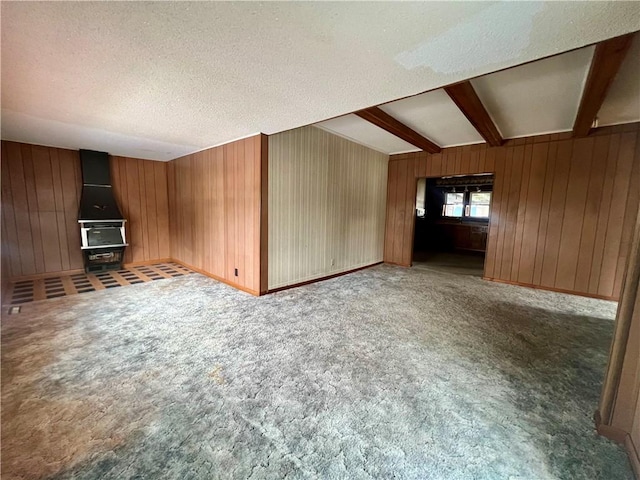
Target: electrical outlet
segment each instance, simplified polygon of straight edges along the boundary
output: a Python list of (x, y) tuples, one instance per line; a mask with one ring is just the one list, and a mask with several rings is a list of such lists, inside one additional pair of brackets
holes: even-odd
[(238, 270), (236, 267), (234, 270), (234, 274), (237, 278), (238, 276)]
[(331, 261), (331, 266), (335, 266), (335, 259), (332, 258)]
[(11, 306), (9, 310), (9, 314), (16, 314), (20, 313), (21, 309), (21, 307), (19, 306)]

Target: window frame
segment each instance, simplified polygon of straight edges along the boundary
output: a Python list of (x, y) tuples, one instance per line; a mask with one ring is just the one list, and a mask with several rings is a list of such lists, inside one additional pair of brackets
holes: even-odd
[[(444, 202), (442, 212), (442, 216), (448, 218), (465, 218), (465, 196), (464, 192), (444, 192), (445, 194)], [(457, 206), (461, 206), (461, 210), (460, 215), (449, 215), (446, 213), (449, 206), (453, 207), (454, 210)], [(462, 195), (461, 202), (448, 203), (449, 195)]]
[[(464, 221), (477, 221), (484, 222), (490, 219), (493, 194), (493, 190), (468, 191), (460, 192), (453, 192), (444, 190), (442, 193), (444, 194), (441, 216), (442, 218), (453, 219), (458, 219)], [(487, 216), (471, 216), (471, 209), (472, 205), (471, 200), (473, 194), (479, 194), (477, 193), (489, 194), (489, 199), (488, 203), (477, 204), (473, 206), (487, 206), (489, 211)], [(460, 216), (450, 215), (446, 215), (447, 207), (451, 205), (462, 205), (462, 213)], [(448, 203), (449, 195), (462, 195), (462, 204), (458, 203)]]

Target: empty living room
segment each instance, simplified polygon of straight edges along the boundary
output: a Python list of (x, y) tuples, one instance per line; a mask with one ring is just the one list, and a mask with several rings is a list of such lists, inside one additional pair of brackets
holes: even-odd
[(640, 477), (640, 1), (251, 2), (138, 2), (4, 1), (0, 3), (1, 41), (1, 286), (1, 419), (0, 474), (6, 480), (119, 479), (379, 479), (632, 480)]

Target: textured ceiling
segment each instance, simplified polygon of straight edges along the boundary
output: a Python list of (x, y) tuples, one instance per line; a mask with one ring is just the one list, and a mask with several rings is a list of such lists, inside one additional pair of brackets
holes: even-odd
[(117, 154), (164, 160), (258, 132), (275, 133), (432, 89), (450, 83), (578, 47), (638, 29), (640, 22), (640, 8), (633, 2), (282, 2), (2, 2), (2, 138), (74, 148), (96, 148)]

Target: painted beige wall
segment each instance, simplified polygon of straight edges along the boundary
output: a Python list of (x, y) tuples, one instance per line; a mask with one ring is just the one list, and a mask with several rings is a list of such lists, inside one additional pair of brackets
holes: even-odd
[(269, 249), (268, 280), (269, 290), (323, 277), (383, 261), (388, 156), (314, 127), (303, 127), (269, 137)]

